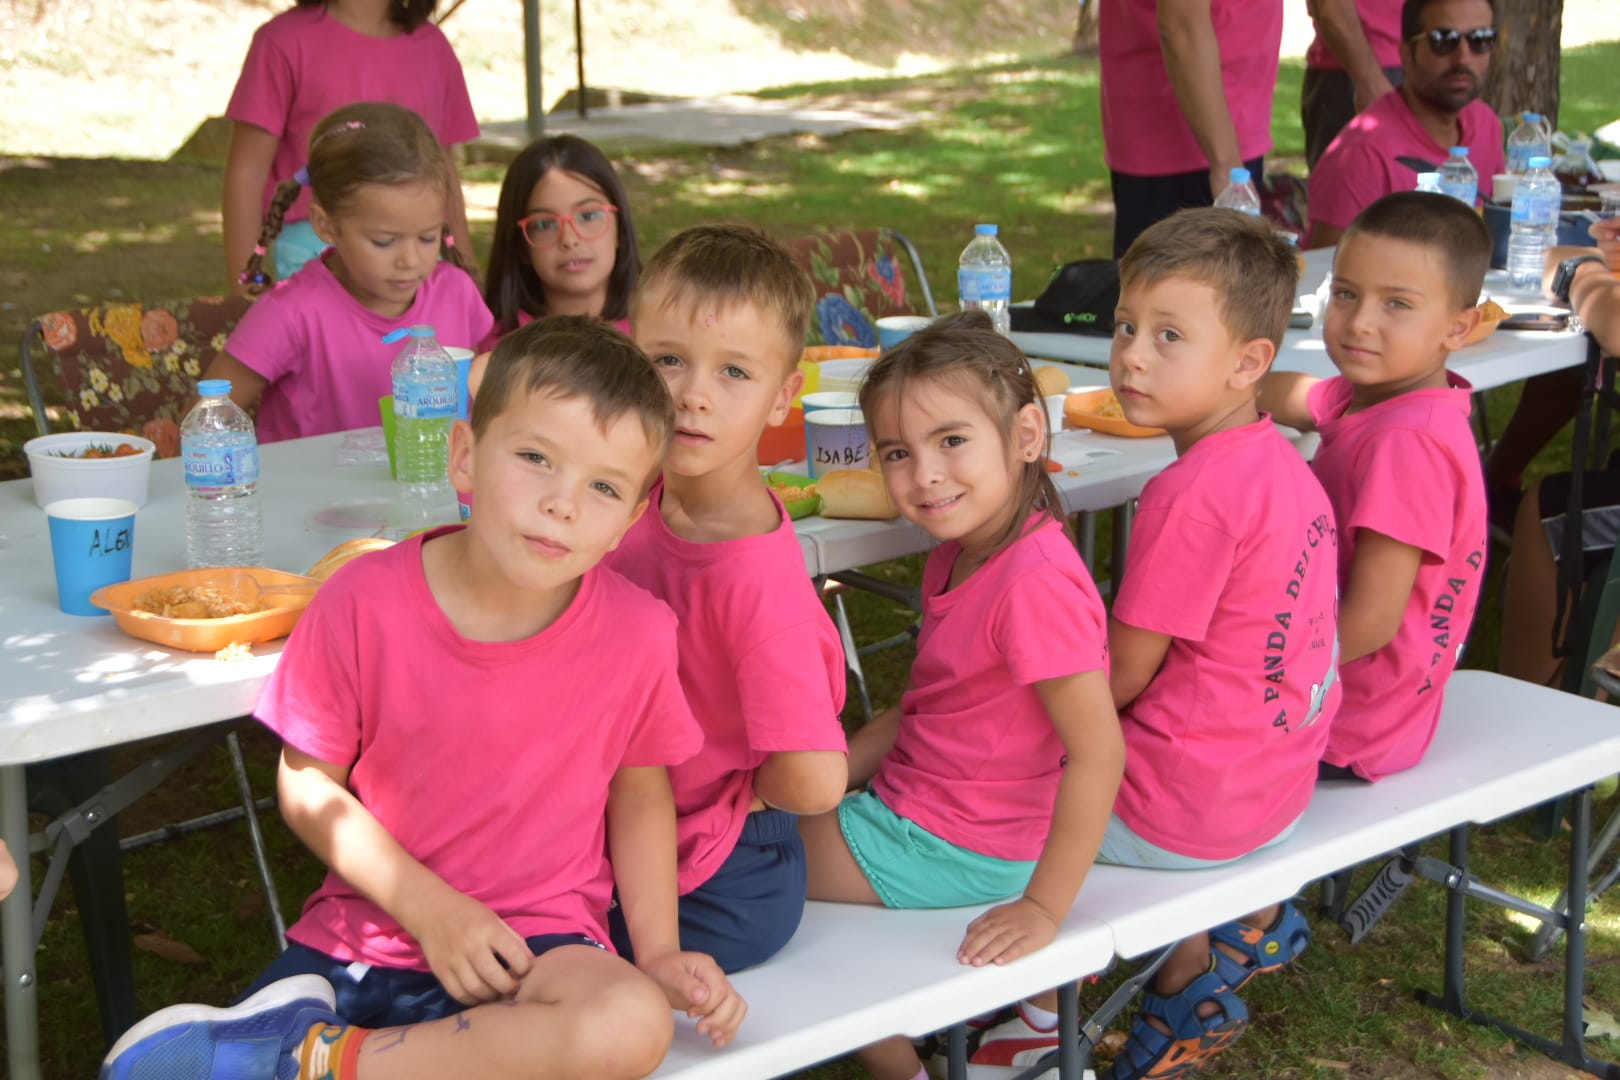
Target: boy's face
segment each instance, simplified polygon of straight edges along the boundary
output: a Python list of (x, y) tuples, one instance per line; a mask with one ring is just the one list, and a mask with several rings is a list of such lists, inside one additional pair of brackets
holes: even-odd
[(460, 492), (477, 492), (477, 505), (468, 534), (513, 589), (544, 592), (578, 579), (618, 543), (646, 506), (642, 487), (657, 463), (657, 449), (648, 442), (638, 415), (626, 412), (601, 428), (584, 397), (561, 397), (547, 391), (519, 393), (476, 437), (467, 423), (458, 421), (452, 432), (451, 477)]
[(1352, 232), (1338, 248), (1323, 326), (1324, 343), (1332, 361), (1354, 388), (1354, 405), (1362, 408), (1415, 389), (1441, 388), (1446, 385), (1445, 362), (1479, 320), (1476, 307), (1456, 308), (1445, 258), (1431, 248), (1395, 238)]
[(750, 303), (738, 303), (723, 309), (708, 305), (668, 304), (655, 292), (638, 303), (633, 336), (668, 385), (676, 408), (676, 429), (671, 449), (664, 463), (665, 473), (685, 477), (701, 477), (724, 469), (754, 469), (757, 443), (765, 426), (782, 424), (803, 380), (781, 328), (773, 318)]
[(1135, 425), (1166, 428), (1181, 452), (1204, 435), (1220, 429), (1246, 404), (1252, 407), (1255, 383), (1268, 367), (1275, 349), (1268, 340), (1239, 341), (1228, 331), (1220, 311), (1218, 294), (1212, 286), (1185, 277), (1169, 276), (1150, 284), (1138, 281), (1122, 286), (1110, 361), (1110, 380), (1127, 419)]

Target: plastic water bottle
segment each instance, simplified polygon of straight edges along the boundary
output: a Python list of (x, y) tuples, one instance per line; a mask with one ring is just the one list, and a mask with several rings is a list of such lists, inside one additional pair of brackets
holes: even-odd
[(385, 344), (406, 341), (391, 367), (395, 420), (395, 473), (408, 495), (425, 499), (449, 492), (448, 463), (449, 434), (457, 409), (457, 377), (454, 362), (437, 340), (434, 329), (428, 325), (394, 330), (382, 339)]
[(1261, 200), (1253, 183), (1250, 171), (1246, 168), (1236, 167), (1230, 170), (1229, 176), (1230, 184), (1213, 203), (1217, 207), (1232, 209), (1253, 216), (1261, 216)]
[(963, 250), (959, 262), (958, 285), (962, 310), (981, 309), (989, 315), (996, 330), (1004, 336), (1009, 333), (1012, 272), (1009, 254), (997, 238), (998, 226), (994, 224), (976, 224), (974, 240)]
[(1529, 160), (1529, 171), (1516, 184), (1511, 206), (1511, 227), (1507, 255), (1507, 271), (1514, 287), (1533, 288), (1541, 282), (1545, 253), (1553, 240), (1561, 204), (1561, 187), (1550, 170), (1551, 162), (1547, 156), (1537, 156)]
[(1478, 193), (1478, 174), (1469, 161), (1469, 148), (1465, 146), (1452, 146), (1448, 157), (1439, 170), (1439, 188), (1441, 193), (1456, 198), (1471, 209), (1475, 207)]
[(227, 380), (204, 380), (197, 385), (200, 399), (187, 414), (181, 426), (181, 449), (187, 493), (186, 530), (188, 562), (191, 567), (228, 566), (254, 566), (262, 564), (262, 522), (256, 487), (259, 475), (259, 458), (254, 423), (230, 398), (231, 383)]
[(1437, 194), (1442, 194), (1440, 183), (1440, 172), (1423, 172), (1417, 174), (1416, 191)]
[(1506, 159), (1508, 172), (1521, 176), (1528, 171), (1530, 159), (1537, 156), (1551, 157), (1551, 137), (1540, 114), (1526, 110), (1521, 115), (1521, 122), (1506, 139)]

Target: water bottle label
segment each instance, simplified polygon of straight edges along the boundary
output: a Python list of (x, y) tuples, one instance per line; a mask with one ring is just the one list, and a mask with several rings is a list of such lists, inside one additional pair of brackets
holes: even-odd
[(395, 387), (395, 401), (396, 415), (411, 419), (451, 419), (456, 415), (457, 403), (457, 389), (454, 379), (447, 382), (431, 381), (403, 381)]
[(187, 442), (182, 447), (185, 479), (188, 487), (203, 488), (218, 488), (242, 486), (257, 483), (259, 476), (258, 446), (254, 442), (226, 445), (203, 446)]
[(968, 267), (959, 269), (958, 280), (959, 296), (963, 305), (1011, 300), (1011, 269), (1004, 267)]

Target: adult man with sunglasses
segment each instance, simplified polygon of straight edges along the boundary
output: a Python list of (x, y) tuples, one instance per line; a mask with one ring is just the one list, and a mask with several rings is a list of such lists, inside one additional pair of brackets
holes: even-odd
[(1353, 218), (1366, 206), (1386, 194), (1416, 187), (1416, 162), (1428, 162), (1436, 171), (1452, 146), (1468, 146), (1472, 165), (1484, 183), (1505, 168), (1501, 122), (1480, 100), (1497, 37), (1492, 0), (1404, 0), (1401, 20), (1403, 85), (1385, 94), (1351, 122), (1330, 146), (1310, 175), (1311, 247), (1334, 245)]

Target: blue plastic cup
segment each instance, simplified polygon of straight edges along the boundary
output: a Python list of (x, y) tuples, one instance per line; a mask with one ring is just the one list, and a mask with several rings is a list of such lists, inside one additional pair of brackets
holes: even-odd
[(136, 504), (128, 500), (108, 498), (75, 498), (52, 502), (46, 506), (60, 608), (67, 614), (92, 616), (109, 614), (89, 601), (91, 594), (104, 586), (129, 580), (131, 575)]
[(469, 420), (471, 403), (469, 387), (470, 367), (475, 353), (470, 349), (449, 346), (446, 350), (454, 361), (457, 375), (457, 419)]
[(906, 315), (881, 317), (876, 321), (876, 330), (881, 350), (886, 351), (894, 347), (916, 332), (928, 326), (932, 320), (925, 316)]

